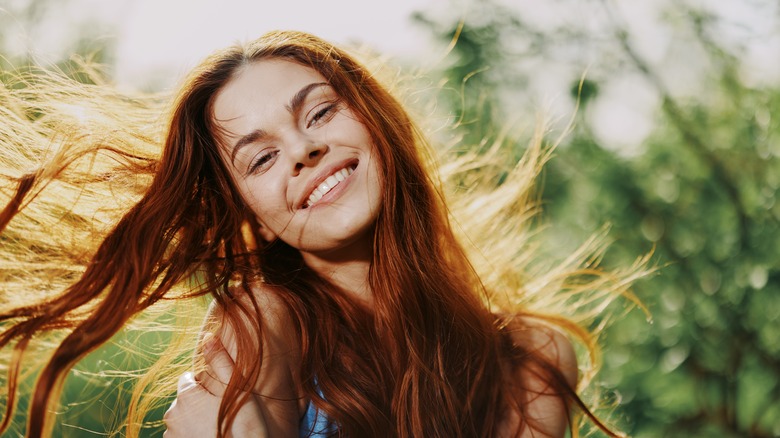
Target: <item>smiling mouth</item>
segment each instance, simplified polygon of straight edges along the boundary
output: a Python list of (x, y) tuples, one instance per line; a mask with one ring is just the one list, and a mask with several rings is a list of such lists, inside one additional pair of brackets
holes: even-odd
[(316, 188), (312, 192), (302, 207), (304, 209), (309, 208), (317, 202), (324, 196), (353, 173), (357, 165), (353, 164), (346, 167), (335, 172), (329, 176)]

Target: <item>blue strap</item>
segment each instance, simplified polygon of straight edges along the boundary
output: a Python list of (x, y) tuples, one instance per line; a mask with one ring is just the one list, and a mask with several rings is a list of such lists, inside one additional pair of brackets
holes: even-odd
[(334, 425), (329, 420), (325, 413), (318, 410), (310, 400), (308, 403), (306, 412), (301, 420), (299, 430), (299, 438), (311, 437), (313, 438), (322, 437), (327, 437), (335, 433), (336, 429)]
[[(330, 421), (325, 413), (318, 410), (310, 399), (307, 405), (307, 409), (300, 423), (299, 432), (299, 438), (312, 437), (310, 438), (328, 437), (334, 434), (337, 430), (336, 425)], [(315, 377), (314, 384), (318, 395), (324, 399), (324, 396)]]

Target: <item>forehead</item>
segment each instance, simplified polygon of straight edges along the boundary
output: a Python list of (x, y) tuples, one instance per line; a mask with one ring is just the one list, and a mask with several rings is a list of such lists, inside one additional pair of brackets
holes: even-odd
[(291, 98), (303, 87), (312, 83), (322, 83), (327, 81), (321, 74), (312, 68), (289, 61), (277, 59), (271, 59), (252, 62), (241, 68), (218, 92), (215, 97), (212, 110), (212, 114), (215, 120), (222, 124), (247, 118), (253, 114), (260, 118), (269, 111), (284, 110)]

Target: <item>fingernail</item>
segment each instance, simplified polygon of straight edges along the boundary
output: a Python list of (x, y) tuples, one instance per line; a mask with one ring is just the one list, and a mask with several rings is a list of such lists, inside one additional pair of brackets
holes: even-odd
[(181, 393), (191, 388), (197, 384), (193, 372), (187, 371), (180, 376), (178, 381), (177, 388), (177, 392)]

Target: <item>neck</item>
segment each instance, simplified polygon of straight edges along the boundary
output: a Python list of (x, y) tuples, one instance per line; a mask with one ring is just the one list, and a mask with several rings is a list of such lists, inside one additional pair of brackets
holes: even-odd
[(302, 256), (306, 265), (321, 276), (346, 292), (356, 300), (369, 307), (373, 307), (373, 293), (370, 286), (368, 276), (373, 254), (372, 244), (369, 242), (357, 244), (337, 251), (323, 253), (307, 252), (302, 252)]

